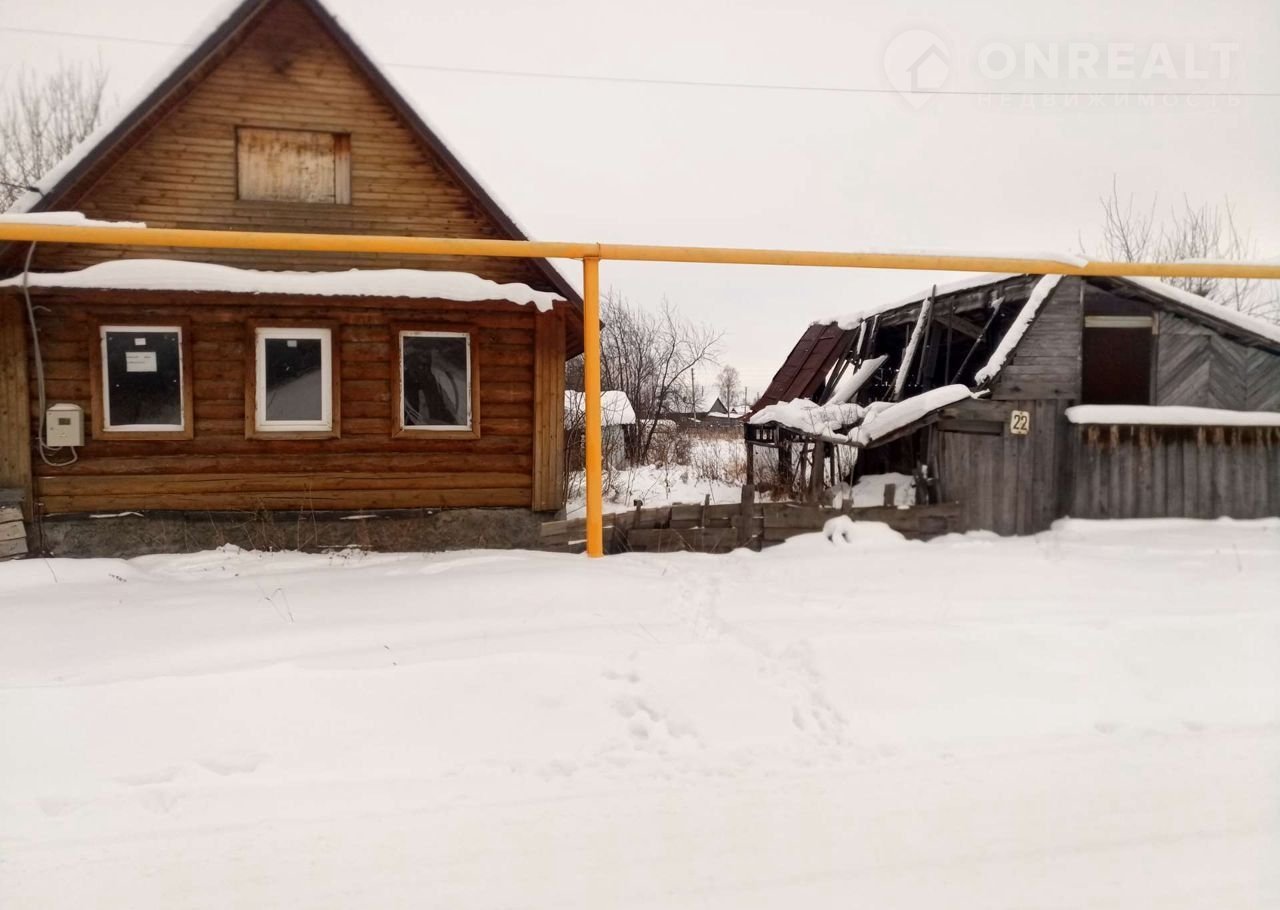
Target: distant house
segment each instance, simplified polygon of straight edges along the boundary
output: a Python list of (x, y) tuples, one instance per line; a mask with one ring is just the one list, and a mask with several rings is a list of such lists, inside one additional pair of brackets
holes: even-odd
[[(605, 390), (601, 394), (602, 454), (606, 466), (619, 467), (626, 462), (628, 436), (636, 430), (636, 415), (631, 402), (624, 392), (616, 390)], [(565, 424), (569, 447), (581, 447), (585, 428), (585, 394), (568, 389), (565, 394)]]
[(729, 409), (718, 395), (709, 404), (704, 397), (698, 403), (696, 409), (690, 411), (688, 402), (684, 401), (677, 405), (664, 409), (662, 416), (666, 419), (678, 421), (704, 423), (714, 426), (727, 426), (739, 424), (748, 411), (741, 408)]
[[(581, 299), (546, 260), (123, 248), (39, 244), (26, 270), (27, 245), (12, 244), (0, 255), (0, 487), (24, 490), (27, 518), (39, 520), (46, 549), (60, 553), (137, 552), (221, 543), (339, 545), (359, 528), (367, 543), (401, 547), (520, 544), (536, 539), (536, 513), (562, 507), (564, 361), (581, 350)], [(525, 235), (414, 106), (394, 88), (318, 0), (244, 0), (198, 39), (187, 57), (53, 171), (6, 216), (69, 220), (58, 210), (158, 227), (522, 239)], [(76, 407), (83, 416), (83, 446), (38, 445), (44, 416), (38, 403), (70, 405), (53, 430), (74, 431)], [(305, 514), (312, 538), (277, 542), (271, 529), (291, 526), (290, 514)], [(40, 328), (37, 345), (26, 330), (28, 296)], [(135, 512), (143, 518), (94, 522), (87, 515)], [(329, 522), (354, 512), (363, 522)]]
[(708, 409), (702, 413), (700, 419), (714, 426), (734, 426), (740, 424), (747, 413), (745, 409), (734, 407), (727, 407), (721, 397), (717, 397)]
[(785, 472), (807, 471), (811, 488), (866, 474), (897, 472), (915, 475), (923, 497), (960, 502), (966, 526), (1013, 534), (1040, 531), (1058, 517), (1251, 516), (1280, 515), (1280, 327), (1242, 314), (1154, 280), (1017, 275), (977, 277), (808, 327), (754, 408), (745, 434), (751, 446), (777, 449)]

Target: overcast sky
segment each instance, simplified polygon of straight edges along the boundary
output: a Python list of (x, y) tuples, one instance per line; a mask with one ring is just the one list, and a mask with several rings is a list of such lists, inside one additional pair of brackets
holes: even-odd
[[(758, 2), (523, 0), (328, 0), (331, 8), (530, 232), (540, 239), (835, 249), (892, 248), (1005, 251), (1073, 250), (1098, 222), (1098, 199), (1115, 175), (1124, 190), (1171, 201), (1230, 198), (1266, 256), (1280, 255), (1280, 9), (1275, 0), (1093, 0), (933, 2)], [(913, 291), (948, 276), (931, 273), (605, 263), (601, 281), (647, 306), (666, 296), (691, 316), (726, 330), (725, 361), (737, 365), (751, 389), (761, 389), (808, 321)], [(174, 52), (165, 45), (20, 33), (3, 29), (39, 29), (183, 43), (219, 3), (208, 0), (0, 0), (0, 75), (11, 76), (17, 66), (100, 55), (111, 74), (110, 93), (123, 102)], [(580, 75), (752, 84), (753, 88), (660, 85), (433, 71), (401, 64)], [(916, 86), (980, 94), (902, 97), (914, 77)], [(876, 89), (878, 93), (769, 89), (765, 85)]]

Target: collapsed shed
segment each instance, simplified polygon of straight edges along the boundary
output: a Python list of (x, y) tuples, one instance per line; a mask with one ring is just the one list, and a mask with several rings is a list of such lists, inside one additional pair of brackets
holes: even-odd
[(815, 495), (868, 473), (912, 473), (922, 502), (959, 501), (965, 527), (1025, 534), (1046, 528), (1056, 517), (1256, 517), (1280, 514), (1280, 327), (1149, 279), (1027, 275), (985, 275), (933, 288), (905, 299), (809, 325), (754, 408), (745, 429), (751, 466), (759, 449), (776, 450), (781, 479)]

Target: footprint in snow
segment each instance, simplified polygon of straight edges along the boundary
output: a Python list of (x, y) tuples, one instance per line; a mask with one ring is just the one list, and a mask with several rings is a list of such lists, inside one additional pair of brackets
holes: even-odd
[(259, 753), (231, 753), (202, 760), (198, 763), (205, 769), (221, 776), (250, 773), (256, 770), (266, 757)]
[(130, 786), (146, 786), (167, 783), (172, 781), (178, 776), (179, 768), (175, 766), (170, 766), (161, 769), (117, 776), (115, 780), (122, 784)]
[(168, 787), (152, 787), (138, 792), (137, 799), (145, 809), (157, 814), (170, 814), (179, 802), (179, 796), (176, 789)]
[(85, 800), (65, 798), (44, 798), (36, 800), (45, 817), (59, 817), (75, 811), (84, 804)]

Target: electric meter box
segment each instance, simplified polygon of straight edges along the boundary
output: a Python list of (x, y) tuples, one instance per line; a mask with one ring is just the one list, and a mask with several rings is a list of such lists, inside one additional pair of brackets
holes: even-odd
[(84, 445), (84, 416), (81, 406), (69, 403), (55, 403), (48, 408), (46, 418), (46, 445), (52, 448), (67, 447), (79, 447)]

